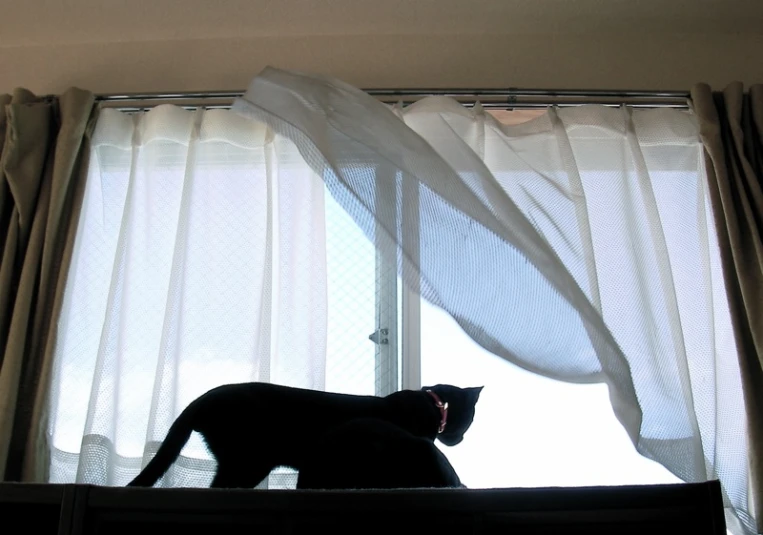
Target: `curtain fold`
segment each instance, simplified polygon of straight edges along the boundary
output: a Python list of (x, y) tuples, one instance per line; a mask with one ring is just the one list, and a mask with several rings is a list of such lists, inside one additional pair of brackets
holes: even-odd
[[(221, 384), (256, 380), (323, 391), (326, 381), (327, 309), (326, 223), (324, 186), (286, 139), (278, 138), (263, 124), (254, 124), (226, 110), (186, 110), (166, 104), (146, 112), (131, 114), (102, 109), (91, 139), (91, 161), (75, 243), (55, 345), (48, 425), (51, 482), (120, 485), (130, 482), (155, 453), (178, 414), (196, 397)], [(194, 434), (177, 462), (157, 485), (168, 487), (208, 487), (216, 465), (199, 436)], [(270, 484), (295, 479), (289, 474), (271, 478)], [(250, 424), (244, 417), (242, 430)]]
[(715, 92), (706, 84), (698, 84), (692, 88), (691, 97), (695, 112), (699, 119), (700, 133), (706, 152), (708, 183), (714, 210), (734, 331), (738, 346), (740, 366), (746, 405), (753, 510), (757, 512), (757, 530), (763, 533), (763, 413), (763, 85), (754, 85), (746, 92), (740, 82), (729, 84), (723, 91)]
[[(387, 107), (360, 90), (334, 79), (267, 68), (253, 79), (245, 95), (234, 103), (233, 110), (292, 140), (335, 198), (370, 238), (380, 226), (385, 234), (380, 250), (396, 262), (405, 283), (420, 290), (421, 297), (448, 312), (474, 341), (494, 354), (535, 373), (573, 383), (604, 382), (608, 387), (613, 410), (641, 454), (658, 462), (685, 481), (721, 479), (727, 518), (735, 533), (751, 533), (753, 522), (748, 503), (748, 473), (740, 453), (746, 451), (744, 406), (739, 368), (725, 300), (718, 249), (703, 172), (702, 148), (695, 116), (671, 109), (646, 112), (597, 106), (548, 111), (544, 116), (515, 127), (496, 124), (477, 107), (469, 111), (451, 99), (431, 98), (405, 109)], [(374, 205), (373, 186), (399, 192), (392, 206)], [(414, 251), (405, 236), (420, 237)], [(415, 227), (405, 223), (416, 213)]]
[[(534, 372), (555, 378), (583, 382), (605, 381), (609, 386), (614, 410), (635, 442), (642, 418), (625, 356), (595, 309), (557, 255), (499, 185), (482, 160), (446, 126), (426, 141), (374, 98), (337, 80), (304, 76), (270, 68), (254, 79), (245, 97), (234, 102), (233, 110), (265, 123), (296, 144), (306, 161), (323, 177), (333, 195), (367, 234), (374, 236), (371, 226), (378, 222), (384, 231), (385, 252), (400, 251), (398, 262), (406, 283), (435, 305), (445, 308), (481, 346)], [(388, 190), (417, 189), (419, 213), (428, 220), (419, 223), (422, 245), (418, 252), (399, 247), (406, 232), (399, 220), (383, 215), (370, 194), (369, 181), (387, 181), (377, 186)], [(534, 343), (551, 308), (560, 323), (568, 323), (567, 339), (559, 346), (550, 341), (543, 346)], [(485, 280), (465, 290), (456, 280)], [(517, 274), (515, 281), (500, 276), (509, 267)], [(571, 357), (560, 361), (557, 357), (563, 345)], [(387, 164), (394, 170), (380, 175), (375, 170)], [(528, 301), (524, 292), (529, 288), (539, 299)], [(421, 120), (438, 121), (437, 113)], [(484, 303), (491, 303), (491, 313), (486, 313)], [(538, 275), (547, 281), (538, 287)], [(503, 326), (514, 324), (510, 331)]]
[(72, 87), (59, 97), (40, 98), (21, 88), (11, 96), (0, 97), (0, 123), (3, 133), (0, 161), (0, 211), (2, 254), (0, 261), (0, 346), (3, 351), (0, 361), (0, 467), (4, 480), (44, 480), (47, 466), (43, 419), (51, 357), (55, 310), (60, 305), (67, 266), (73, 242), (72, 225), (76, 225), (87, 166), (88, 145), (87, 138), (94, 108), (94, 96), (87, 91)]

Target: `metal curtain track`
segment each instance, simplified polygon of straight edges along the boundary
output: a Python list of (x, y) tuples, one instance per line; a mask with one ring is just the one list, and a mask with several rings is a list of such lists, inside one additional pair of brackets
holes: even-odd
[[(689, 109), (689, 93), (685, 91), (596, 90), (554, 90), (509, 88), (505, 89), (366, 89), (368, 94), (387, 104), (401, 103), (409, 105), (423, 98), (434, 96), (449, 97), (468, 107), (478, 102), (485, 108), (511, 110), (544, 108), (550, 106), (575, 106), (591, 104), (614, 106), (628, 105), (632, 107)], [(95, 95), (101, 107), (115, 108), (127, 111), (140, 111), (164, 104), (171, 104), (186, 108), (229, 108), (234, 99), (243, 95), (245, 91), (212, 91), (208, 92), (136, 93)]]

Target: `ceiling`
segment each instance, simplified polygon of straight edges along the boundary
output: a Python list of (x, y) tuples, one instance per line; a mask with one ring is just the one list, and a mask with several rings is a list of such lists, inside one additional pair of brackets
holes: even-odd
[(9, 47), (90, 43), (252, 38), (265, 36), (420, 35), (550, 34), (647, 33), (725, 34), (763, 33), (763, 0), (107, 0), (38, 0), (34, 1), (0, 0), (0, 48)]
[(684, 89), (701, 80), (718, 88), (736, 79), (747, 84), (761, 82), (759, 51), (763, 49), (763, 0), (28, 0), (0, 0), (0, 93), (22, 86), (41, 94), (56, 93), (74, 85), (99, 93), (241, 89), (267, 65), (334, 76), (359, 87), (474, 87)]

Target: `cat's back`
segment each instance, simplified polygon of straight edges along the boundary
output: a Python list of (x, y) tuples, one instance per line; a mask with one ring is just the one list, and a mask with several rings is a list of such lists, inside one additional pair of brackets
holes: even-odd
[(213, 410), (244, 411), (252, 411), (259, 415), (273, 414), (323, 412), (333, 413), (358, 410), (371, 410), (382, 407), (384, 403), (383, 398), (376, 397), (334, 393), (261, 382), (246, 382), (221, 385), (210, 390), (201, 396), (194, 402), (201, 407)]
[(275, 384), (262, 382), (244, 382), (224, 384), (213, 388), (197, 398), (197, 403), (213, 405), (230, 403), (235, 404), (279, 402), (286, 403), (292, 401), (297, 402), (306, 401), (315, 401), (315, 394), (322, 394), (321, 392)]

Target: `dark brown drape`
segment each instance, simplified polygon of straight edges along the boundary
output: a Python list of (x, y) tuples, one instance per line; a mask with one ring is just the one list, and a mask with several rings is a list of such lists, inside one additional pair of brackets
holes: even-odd
[(93, 94), (73, 87), (60, 96), (40, 98), (23, 89), (16, 90), (13, 95), (0, 95), (0, 252), (0, 392), (0, 479), (10, 481), (46, 481), (47, 459), (44, 428), (47, 387), (57, 311), (60, 305), (83, 193), (89, 148), (88, 137), (95, 110)]
[(748, 419), (748, 432), (753, 496), (759, 531), (763, 531), (763, 381), (763, 137), (763, 85), (755, 85), (745, 92), (741, 83), (732, 83), (721, 92), (714, 92), (705, 84), (696, 85), (690, 94), (700, 125), (700, 135), (704, 145), (709, 186), (721, 251), (724, 274), (738, 350)]

